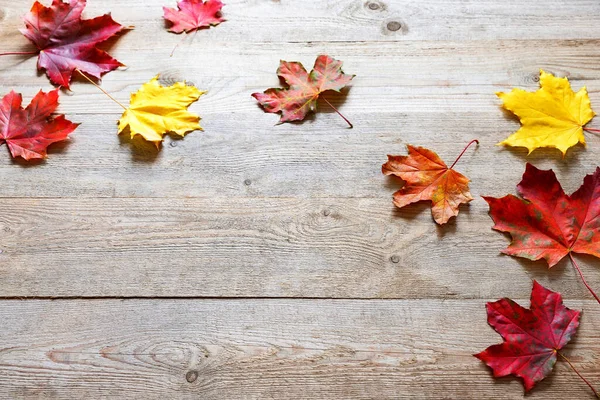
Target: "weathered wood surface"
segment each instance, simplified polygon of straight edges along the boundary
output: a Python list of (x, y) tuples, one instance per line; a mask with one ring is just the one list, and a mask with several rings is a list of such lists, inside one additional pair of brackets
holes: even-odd
[[(240, 42), (320, 42), (424, 40), (459, 40), (540, 38), (544, 39), (585, 38), (598, 38), (597, 31), (600, 20), (600, 4), (594, 0), (575, 0), (568, 2), (560, 0), (533, 1), (511, 0), (322, 0), (294, 1), (290, 0), (229, 0), (224, 9), (228, 23), (220, 25), (219, 30), (209, 30), (196, 37), (199, 42), (214, 40), (228, 40), (233, 47), (238, 47)], [(170, 39), (162, 19), (162, 6), (175, 6), (176, 0), (98, 0), (89, 2), (88, 11), (89, 15), (111, 12), (116, 20), (127, 25), (134, 25), (144, 40), (137, 43), (139, 48), (150, 49), (156, 44), (152, 40), (169, 40), (174, 43), (179, 39), (173, 35)], [(27, 0), (2, 0), (0, 17), (2, 24), (10, 28), (20, 27), (20, 16), (30, 8), (31, 2)]]
[[(484, 303), (502, 297), (528, 299), (533, 278), (564, 294), (571, 307), (585, 310), (581, 330), (566, 352), (592, 382), (600, 382), (599, 310), (567, 261), (548, 271), (545, 265), (498, 255), (509, 239), (494, 231), (481, 195), (513, 194), (527, 161), (554, 170), (569, 193), (598, 165), (600, 137), (588, 134), (588, 147), (577, 146), (563, 159), (558, 152), (511, 150), (493, 146), (519, 126), (499, 106), (495, 93), (515, 86), (535, 90), (539, 68), (570, 78), (575, 89), (587, 85), (594, 106), (600, 103), (600, 3), (596, 0), (499, 1), (387, 0), (228, 0), (225, 11), (228, 22), (187, 39), (170, 59), (169, 54), (182, 37), (165, 32), (161, 8), (175, 0), (88, 0), (87, 17), (110, 11), (117, 21), (136, 28), (106, 46), (129, 69), (108, 73), (101, 86), (123, 102), (147, 80), (160, 73), (165, 83), (184, 79), (209, 92), (189, 109), (200, 114), (205, 131), (192, 133), (182, 140), (167, 139), (160, 153), (116, 136), (116, 125), (121, 109), (85, 81), (76, 80), (72, 93), (62, 93), (60, 111), (81, 125), (68, 143), (52, 147), (50, 159), (33, 165), (11, 160), (4, 145), (0, 151), (0, 299), (0, 399), (124, 398), (129, 399), (510, 399), (522, 397), (522, 387), (516, 379), (492, 380), (489, 371), (470, 355), (501, 339), (485, 322)], [(390, 200), (399, 183), (380, 174), (387, 154), (401, 154), (407, 143), (433, 148), (449, 163), (473, 137), (482, 144), (465, 155), (457, 169), (469, 176), (476, 200), (445, 228), (436, 227), (425, 204), (396, 211)], [(346, 93), (327, 97), (355, 123), (351, 131), (326, 105), (305, 123), (274, 126), (278, 117), (261, 111), (249, 94), (279, 84), (275, 71), (280, 59), (302, 61), (308, 68), (321, 52), (343, 60), (345, 72), (358, 75)], [(41, 88), (51, 88), (46, 77), (36, 72), (34, 57), (0, 57), (0, 95), (14, 88), (28, 100)], [(0, 0), (0, 52), (32, 49), (17, 29), (32, 0)], [(589, 390), (561, 361), (554, 374), (527, 398), (591, 398)], [(600, 262), (588, 256), (579, 258), (592, 287), (600, 288)], [(67, 299), (97, 297), (118, 299)]]
[[(515, 379), (492, 380), (486, 367), (470, 355), (501, 339), (486, 323), (483, 301), (467, 300), (373, 300), (369, 301), (244, 299), (240, 300), (100, 300), (0, 301), (0, 317), (3, 322), (0, 339), (0, 398), (66, 399), (83, 398), (157, 399), (512, 399), (521, 397), (522, 385)], [(564, 351), (588, 378), (597, 382), (600, 378), (597, 349), (600, 338), (600, 314), (598, 304), (592, 301), (567, 301), (569, 307), (585, 309), (579, 334)], [(543, 382), (527, 399), (591, 399), (587, 388), (564, 362), (558, 361), (553, 376)], [(527, 306), (529, 300), (518, 300)]]
[[(259, 297), (392, 298), (491, 298), (528, 296), (532, 278), (558, 288), (569, 298), (590, 298), (568, 259), (549, 271), (545, 263), (510, 258), (499, 253), (509, 242), (504, 235), (492, 231), (486, 203), (479, 199), (461, 213), (459, 219), (442, 228), (435, 226), (427, 206), (410, 207), (404, 211), (396, 211), (386, 195), (379, 199), (356, 199), (328, 198), (318, 199), (266, 198), (155, 199), (12, 199), (3, 206), (0, 219), (1, 245), (0, 263), (2, 296), (78, 297), (82, 296)], [(600, 287), (597, 259), (578, 256), (591, 285)]]

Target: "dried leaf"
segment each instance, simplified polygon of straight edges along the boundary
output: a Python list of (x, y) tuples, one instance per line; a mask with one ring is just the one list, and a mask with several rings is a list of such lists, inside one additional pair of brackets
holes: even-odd
[(226, 20), (221, 15), (223, 4), (220, 0), (208, 0), (204, 3), (203, 0), (180, 0), (177, 5), (178, 9), (163, 7), (164, 14), (164, 18), (172, 24), (169, 31), (175, 33), (190, 32), (205, 27), (215, 26)]
[(406, 182), (405, 186), (394, 194), (394, 204), (399, 208), (416, 202), (430, 200), (432, 204), (432, 214), (435, 221), (439, 224), (444, 224), (452, 217), (458, 215), (460, 205), (473, 200), (468, 187), (469, 179), (446, 165), (435, 152), (422, 147), (407, 146), (409, 156), (400, 156), (388, 155), (388, 162), (382, 165), (382, 171), (384, 175), (394, 175)]
[(600, 200), (600, 167), (597, 168), (594, 174), (586, 176), (581, 187), (571, 195), (566, 195), (552, 170), (543, 171), (528, 163), (523, 178), (517, 187), (522, 199), (510, 194), (502, 198), (484, 197), (490, 207), (490, 214), (495, 224), (493, 229), (511, 234), (512, 242), (502, 253), (534, 260), (545, 259), (550, 267), (556, 265), (560, 260), (571, 252), (589, 254), (600, 258)]
[(526, 392), (530, 390), (540, 381), (549, 375), (557, 361), (557, 352), (569, 342), (579, 326), (580, 312), (565, 307), (560, 294), (549, 290), (534, 281), (531, 297), (531, 305), (529, 310), (509, 299), (505, 298), (495, 302), (487, 303), (488, 322), (504, 339), (504, 343), (491, 346), (475, 356), (487, 364), (493, 371), (494, 377), (503, 377), (511, 374), (522, 378)]
[(326, 55), (320, 55), (316, 60), (313, 70), (309, 74), (301, 63), (281, 61), (277, 72), (278, 76), (287, 83), (288, 88), (271, 88), (262, 93), (256, 93), (252, 94), (267, 113), (276, 113), (281, 112), (280, 122), (303, 120), (310, 111), (316, 111), (317, 100), (322, 93), (330, 90), (339, 91), (347, 85), (353, 79), (355, 75), (344, 74), (342, 70), (342, 63)]
[(104, 51), (96, 49), (96, 45), (105, 41), (124, 29), (121, 25), (115, 22), (109, 14), (88, 20), (81, 19), (81, 15), (86, 4), (86, 0), (70, 0), (68, 4), (60, 0), (54, 0), (49, 8), (36, 1), (31, 10), (24, 18), (26, 29), (20, 30), (39, 50), (38, 68), (45, 69), (48, 77), (53, 84), (69, 88), (74, 70), (79, 70), (99, 79), (104, 74), (123, 65)]
[(512, 146), (526, 147), (530, 153), (537, 148), (546, 147), (557, 148), (565, 155), (568, 148), (580, 143), (585, 144), (583, 128), (595, 115), (591, 108), (589, 96), (585, 87), (574, 93), (567, 78), (558, 78), (551, 74), (541, 71), (540, 78), (541, 89), (533, 93), (518, 89), (514, 89), (509, 93), (496, 93), (504, 101), (504, 107), (519, 117), (522, 127), (500, 144)]
[(139, 91), (131, 95), (130, 106), (123, 114), (119, 122), (118, 133), (123, 133), (128, 127), (132, 138), (136, 135), (141, 135), (145, 140), (157, 143), (162, 142), (164, 134), (171, 132), (183, 137), (188, 132), (202, 129), (199, 124), (200, 117), (187, 111), (187, 107), (197, 100), (205, 93), (193, 86), (188, 86), (183, 82), (178, 82), (166, 88), (159, 84), (157, 76), (142, 86)]
[(65, 140), (79, 125), (65, 119), (64, 115), (59, 115), (51, 119), (51, 115), (58, 106), (58, 89), (47, 93), (40, 91), (26, 108), (22, 109), (22, 95), (13, 91), (4, 96), (0, 104), (0, 145), (5, 141), (13, 157), (21, 157), (27, 160), (45, 158), (47, 154), (47, 149), (50, 144)]

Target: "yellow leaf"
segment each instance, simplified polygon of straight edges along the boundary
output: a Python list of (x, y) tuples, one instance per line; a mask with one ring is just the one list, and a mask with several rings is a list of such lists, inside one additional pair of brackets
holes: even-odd
[(200, 117), (186, 110), (189, 105), (198, 100), (200, 96), (206, 93), (192, 86), (188, 86), (183, 82), (178, 82), (168, 87), (163, 87), (158, 81), (158, 76), (143, 85), (138, 92), (131, 95), (130, 106), (123, 114), (119, 122), (118, 133), (122, 134), (128, 126), (132, 138), (136, 135), (140, 135), (146, 140), (158, 143), (162, 141), (165, 134), (172, 132), (182, 137), (188, 132), (202, 129), (199, 124)]
[(546, 147), (553, 147), (558, 149), (565, 155), (567, 149), (579, 143), (585, 144), (583, 128), (595, 115), (591, 108), (589, 96), (585, 87), (574, 93), (567, 78), (559, 78), (540, 70), (540, 89), (533, 93), (518, 89), (514, 89), (509, 93), (496, 93), (502, 99), (504, 107), (519, 117), (522, 127), (504, 141), (498, 144), (513, 146), (526, 147), (530, 153), (537, 148)]

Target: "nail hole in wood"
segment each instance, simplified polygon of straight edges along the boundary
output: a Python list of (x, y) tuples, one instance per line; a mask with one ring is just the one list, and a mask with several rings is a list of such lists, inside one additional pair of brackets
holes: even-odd
[(246, 179), (244, 182), (244, 183), (246, 186), (250, 186), (252, 182), (251, 181), (250, 179)]
[(390, 260), (394, 263), (399, 263), (400, 259), (397, 255), (394, 255), (390, 257)]

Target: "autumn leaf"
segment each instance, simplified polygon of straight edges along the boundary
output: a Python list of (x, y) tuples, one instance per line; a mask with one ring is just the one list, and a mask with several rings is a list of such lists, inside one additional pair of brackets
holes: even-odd
[(188, 86), (183, 82), (178, 82), (166, 88), (159, 84), (157, 76), (142, 86), (138, 92), (131, 95), (130, 107), (126, 108), (119, 122), (118, 133), (123, 133), (128, 127), (132, 138), (136, 135), (141, 135), (145, 140), (157, 143), (162, 142), (164, 134), (171, 132), (182, 137), (187, 133), (194, 130), (202, 130), (199, 124), (200, 117), (187, 111), (187, 107), (197, 100), (205, 93), (193, 86)]
[(503, 101), (503, 106), (519, 118), (522, 125), (520, 129), (500, 144), (527, 148), (530, 153), (537, 148), (548, 147), (557, 148), (565, 155), (567, 150), (578, 143), (586, 144), (583, 133), (584, 127), (595, 115), (591, 108), (589, 96), (585, 87), (574, 93), (567, 78), (558, 78), (542, 70), (540, 74), (540, 89), (533, 93), (518, 89), (514, 89), (509, 93), (496, 93)]
[(600, 303), (600, 300), (587, 283), (573, 257), (573, 253), (588, 254), (600, 258), (600, 167), (597, 168), (594, 174), (586, 176), (581, 187), (571, 195), (566, 195), (552, 170), (543, 171), (528, 163), (522, 180), (516, 187), (522, 199), (512, 195), (508, 195), (502, 198), (484, 197), (490, 207), (490, 215), (495, 224), (493, 229), (511, 234), (512, 240), (511, 244), (502, 252), (509, 255), (535, 260), (545, 259), (550, 268), (555, 265), (568, 254), (574, 266), (581, 276), (586, 286)]
[(30, 11), (24, 18), (26, 28), (20, 30), (39, 50), (34, 52), (14, 52), (4, 53), (0, 55), (23, 54), (39, 54), (38, 63), (38, 69), (45, 69), (48, 77), (53, 84), (69, 88), (74, 70), (81, 71), (99, 79), (104, 74), (123, 65), (103, 51), (98, 49), (96, 45), (105, 41), (126, 28), (115, 22), (109, 14), (88, 20), (80, 19), (87, 0), (70, 0), (68, 4), (60, 0), (53, 0), (52, 4), (49, 8), (36, 1)]
[(58, 89), (47, 93), (40, 91), (25, 109), (22, 108), (22, 95), (13, 91), (4, 96), (0, 104), (0, 144), (6, 143), (9, 148), (13, 158), (21, 157), (27, 160), (45, 158), (47, 154), (47, 149), (50, 144), (65, 140), (79, 125), (65, 119), (64, 115), (59, 115), (51, 119), (51, 115), (58, 106)]
[(209, 0), (205, 1), (199, 0), (182, 0), (177, 3), (178, 9), (163, 7), (164, 14), (164, 18), (172, 24), (169, 31), (175, 33), (190, 32), (204, 27), (208, 27), (217, 25), (224, 21), (221, 15), (223, 4), (220, 0)]
[(514, 375), (523, 379), (525, 391), (529, 391), (540, 381), (549, 375), (557, 360), (557, 355), (561, 356), (596, 394), (595, 390), (591, 385), (559, 351), (568, 343), (575, 334), (579, 325), (580, 312), (565, 307), (560, 294), (549, 290), (534, 281), (531, 297), (531, 304), (529, 309), (524, 308), (512, 300), (505, 298), (495, 302), (486, 303), (488, 322), (504, 339), (503, 343), (491, 346), (475, 356), (487, 364), (493, 371), (494, 377), (502, 377), (510, 375)]
[[(353, 79), (355, 75), (344, 74), (342, 70), (342, 62), (325, 55), (320, 55), (316, 60), (313, 70), (309, 74), (301, 63), (281, 61), (276, 74), (289, 86), (285, 88), (271, 88), (262, 93), (256, 93), (252, 94), (267, 113), (281, 113), (280, 123), (303, 120), (310, 111), (317, 111), (317, 101), (323, 92), (330, 90), (339, 92)], [(352, 124), (332, 105), (324, 98), (322, 99), (352, 127)]]
[(474, 140), (468, 144), (449, 169), (435, 152), (422, 147), (407, 146), (409, 156), (400, 156), (388, 155), (388, 162), (382, 165), (382, 173), (387, 176), (392, 175), (399, 177), (405, 182), (405, 186), (393, 195), (394, 204), (399, 208), (416, 202), (430, 200), (432, 204), (432, 214), (435, 221), (439, 224), (445, 224), (452, 217), (458, 215), (460, 205), (473, 200), (468, 188), (469, 178), (452, 169), (470, 145), (479, 141)]

